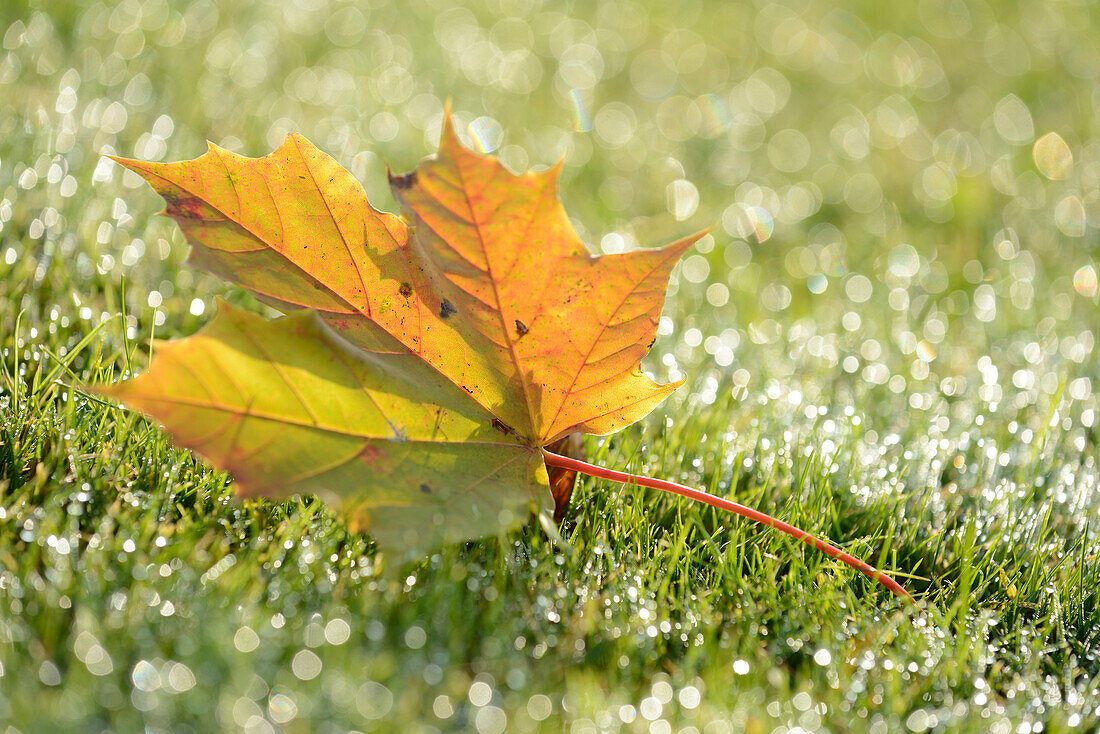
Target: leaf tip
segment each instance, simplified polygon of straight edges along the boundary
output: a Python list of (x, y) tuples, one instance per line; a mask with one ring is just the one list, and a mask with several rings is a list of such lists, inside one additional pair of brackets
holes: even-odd
[(133, 397), (132, 384), (138, 376), (131, 375), (130, 377), (108, 384), (94, 385), (82, 384), (78, 386), (80, 390), (100, 400), (113, 402), (113, 407), (129, 411), (143, 412), (141, 407), (132, 403)]
[(298, 152), (303, 156), (311, 155), (318, 152), (316, 148), (302, 133), (295, 131), (289, 131), (284, 135), (284, 139), (278, 148), (278, 151), (292, 146), (298, 149)]
[(454, 156), (460, 154), (464, 151), (468, 154), (472, 153), (462, 142), (455, 123), (451, 101), (449, 98), (445, 104), (439, 146), (439, 155), (448, 156)]
[(135, 172), (142, 173), (144, 168), (148, 165), (146, 162), (113, 154), (103, 153), (102, 155), (115, 163)]
[(714, 228), (712, 225), (671, 243), (665, 247), (679, 255), (681, 255), (693, 246), (704, 237), (710, 234)]
[(215, 295), (215, 313), (221, 313), (227, 311), (231, 312), (238, 309), (222, 295)]
[(697, 242), (703, 238), (712, 234), (715, 228), (716, 224), (711, 224), (704, 228), (687, 236), (685, 239), (693, 243)]
[(74, 384), (74, 388), (97, 397), (110, 399), (114, 400), (117, 399), (118, 388), (121, 383), (115, 383), (107, 385), (91, 385), (81, 383)]
[(568, 154), (568, 150), (563, 150), (554, 164), (549, 167), (548, 172), (552, 174), (556, 177), (558, 177), (563, 169)]

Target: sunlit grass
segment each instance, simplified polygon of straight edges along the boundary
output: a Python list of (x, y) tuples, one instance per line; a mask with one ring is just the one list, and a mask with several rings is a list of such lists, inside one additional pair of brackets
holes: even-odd
[[(1042, 5), (987, 9), (932, 1), (837, 10), (823, 3), (796, 12), (774, 5), (508, 4), (462, 10), (419, 1), (369, 9), (279, 2), (240, 8), (150, 3), (3, 5), (0, 26), (0, 722), (19, 731), (513, 731), (760, 732), (806, 730), (1058, 731), (1096, 726), (1098, 634), (1096, 270), (1100, 177), (1095, 129), (1096, 26), (1086, 7)], [(417, 566), (385, 568), (366, 537), (348, 534), (327, 507), (308, 499), (279, 504), (234, 499), (230, 480), (170, 446), (155, 425), (82, 392), (147, 365), (150, 338), (190, 334), (210, 318), (216, 295), (259, 309), (247, 296), (183, 264), (187, 246), (144, 184), (99, 156), (107, 151), (166, 161), (200, 155), (206, 137), (246, 155), (267, 154), (289, 128), (302, 131), (356, 174), (377, 206), (392, 209), (383, 164), (405, 171), (435, 146), (441, 108), (448, 96), (472, 140), (517, 170), (566, 157), (562, 197), (592, 249), (614, 252), (718, 224), (677, 272), (649, 370), (690, 384), (639, 426), (586, 444), (590, 462), (684, 482), (768, 511), (894, 573), (922, 602), (910, 612), (874, 583), (791, 539), (679, 499), (590, 479), (580, 483), (558, 547), (534, 523), (512, 535), (444, 549)]]

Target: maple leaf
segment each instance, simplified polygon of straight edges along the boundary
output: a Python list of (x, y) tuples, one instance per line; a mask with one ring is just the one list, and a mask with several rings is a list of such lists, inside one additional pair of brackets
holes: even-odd
[(189, 261), (234, 283), (289, 315), (270, 321), (221, 303), (211, 324), (191, 337), (159, 346), (149, 371), (102, 391), (160, 421), (178, 441), (234, 475), (239, 493), (277, 497), (308, 491), (340, 505), (353, 528), (367, 529), (388, 553), (409, 559), (440, 543), (497, 533), (522, 523), (528, 511), (563, 510), (576, 472), (663, 489), (742, 515), (791, 535), (870, 576), (908, 600), (908, 594), (893, 579), (826, 542), (752, 508), (675, 483), (606, 469), (554, 451), (578, 433), (612, 434), (643, 417), (683, 383), (658, 384), (640, 372), (640, 361), (652, 345), (671, 269), (703, 232), (662, 247), (596, 258), (579, 241), (556, 195), (561, 163), (546, 171), (512, 175), (491, 156), (479, 156), (461, 145), (448, 113), (438, 153), (409, 174), (389, 178), (404, 216), (377, 211), (352, 175), (297, 134), (265, 158), (244, 158), (211, 144), (207, 153), (192, 161), (159, 163), (113, 158), (151, 183), (192, 245)]
[(408, 175), (389, 177), (405, 218), (375, 210), (352, 174), (297, 134), (265, 158), (246, 158), (214, 146), (196, 160), (174, 163), (114, 159), (149, 180), (192, 245), (189, 261), (241, 286), (280, 311), (310, 311), (269, 323), (221, 304), (213, 322), (195, 337), (160, 346), (149, 372), (109, 389), (109, 394), (163, 423), (176, 440), (234, 474), (242, 493), (281, 496), (311, 491), (341, 504), (353, 524), (368, 529), (385, 549), (414, 555), (444, 540), (476, 537), (521, 523), (523, 503), (541, 510), (553, 506), (541, 449), (575, 432), (607, 434), (639, 420), (683, 382), (661, 385), (641, 373), (639, 363), (653, 341), (671, 269), (701, 233), (661, 248), (600, 257), (590, 255), (579, 239), (556, 196), (560, 166), (514, 176), (490, 156), (479, 156), (461, 145), (448, 117), (438, 153)]

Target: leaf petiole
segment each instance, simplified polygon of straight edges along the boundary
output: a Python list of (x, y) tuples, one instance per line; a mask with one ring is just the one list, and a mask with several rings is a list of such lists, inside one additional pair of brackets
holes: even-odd
[(775, 529), (796, 538), (855, 569), (886, 587), (900, 598), (910, 603), (915, 603), (913, 597), (895, 580), (883, 572), (809, 533), (760, 511), (697, 489), (669, 481), (616, 471), (541, 449), (546, 465), (559, 467), (599, 478), (656, 489), (685, 497), (734, 513)]

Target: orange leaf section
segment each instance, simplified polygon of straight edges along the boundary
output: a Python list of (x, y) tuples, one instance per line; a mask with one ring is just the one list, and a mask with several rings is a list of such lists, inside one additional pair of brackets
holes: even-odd
[(448, 118), (437, 156), (424, 162), (412, 175), (393, 179), (393, 189), (415, 231), (413, 242), (417, 257), (464, 320), (467, 336), (482, 336), (491, 346), (492, 359), (500, 374), (519, 377), (524, 415), (516, 428), (542, 446), (572, 432), (603, 434), (613, 433), (647, 414), (681, 384), (659, 385), (641, 373), (639, 363), (653, 341), (671, 269), (700, 234), (660, 248), (594, 258), (581, 243), (557, 196), (560, 163), (548, 171), (512, 175), (494, 157), (477, 155), (461, 145)]
[(572, 432), (610, 434), (643, 417), (682, 383), (659, 385), (642, 374), (638, 366), (654, 337), (670, 271), (699, 235), (660, 248), (595, 258), (584, 249), (556, 196), (559, 168), (513, 176), (495, 158), (476, 155), (461, 145), (448, 118), (438, 154), (409, 175), (390, 178), (394, 193), (402, 203), (405, 219), (373, 209), (359, 183), (335, 161), (300, 136), (292, 135), (268, 157), (249, 159), (214, 146), (196, 160), (171, 164), (114, 159), (146, 178), (167, 201), (165, 212), (176, 220), (193, 246), (190, 261), (246, 288), (262, 300), (285, 311), (310, 307), (351, 343), (372, 352), (413, 352), (484, 407), (496, 428), (534, 446), (544, 446)]

